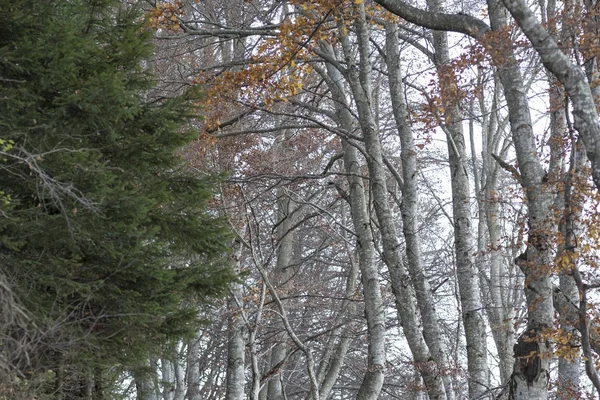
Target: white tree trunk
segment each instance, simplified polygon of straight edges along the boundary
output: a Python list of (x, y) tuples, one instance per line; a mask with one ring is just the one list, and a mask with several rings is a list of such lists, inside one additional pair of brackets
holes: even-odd
[[(483, 313), (484, 309), (481, 297), (479, 272), (474, 262), (475, 247), (471, 217), (470, 193), (465, 141), (462, 123), (462, 116), (455, 98), (451, 97), (457, 84), (452, 74), (447, 74), (450, 60), (446, 31), (434, 31), (432, 35), (435, 52), (434, 59), (439, 77), (442, 106), (444, 107), (451, 179), (455, 255), (462, 316), (465, 332), (469, 380), (469, 396), (474, 399), (483, 397), (489, 388), (489, 374), (487, 359), (486, 326)], [(441, 5), (438, 0), (428, 0), (428, 6), (432, 12), (441, 12)]]
[[(296, 236), (293, 230), (297, 216), (298, 207), (291, 199), (286, 189), (282, 188), (278, 190), (277, 211), (277, 223), (276, 234), (277, 244), (276, 251), (277, 255), (276, 264), (272, 273), (272, 281), (278, 292), (287, 295), (287, 291), (290, 287), (290, 280), (294, 273), (293, 261), (294, 255), (294, 243)], [(268, 382), (267, 389), (267, 400), (282, 400), (284, 396), (281, 377), (284, 364), (288, 355), (287, 335), (282, 321), (274, 324), (273, 329), (281, 332), (273, 337), (275, 341), (270, 353), (270, 369), (274, 372)], [(285, 141), (289, 138), (290, 132), (285, 129), (276, 139), (275, 148), (281, 155), (282, 159), (286, 159)]]
[[(242, 288), (240, 283), (235, 282), (230, 285), (230, 296), (228, 300), (228, 312), (229, 310), (227, 333), (228, 334), (227, 349), (226, 395), (224, 400), (243, 400), (245, 397), (245, 341), (243, 335), (244, 322), (241, 316), (243, 303), (243, 297)], [(233, 269), (238, 274), (240, 270), (240, 266), (242, 246), (241, 242), (237, 241), (234, 244), (234, 250), (231, 256), (233, 263)]]
[[(357, 396), (358, 400), (377, 400), (383, 384), (385, 364), (385, 320), (384, 307), (380, 288), (379, 273), (376, 262), (374, 245), (363, 179), (356, 148), (349, 144), (347, 140), (342, 139), (342, 146), (344, 153), (344, 166), (348, 178), (352, 220), (357, 238), (357, 248), (365, 305), (365, 312), (369, 337), (367, 370)], [(336, 103), (336, 112), (340, 125), (349, 131), (352, 131), (353, 123), (352, 116), (346, 106), (347, 102), (344, 92), (341, 86), (342, 76), (331, 64), (327, 64), (330, 88)]]
[(198, 338), (190, 339), (187, 344), (186, 376), (185, 378), (187, 386), (187, 391), (186, 398), (189, 400), (202, 400), (200, 389), (200, 373), (198, 359), (200, 351), (200, 343)]
[(417, 154), (412, 129), (410, 125), (408, 110), (404, 97), (400, 65), (399, 43), (396, 26), (389, 22), (385, 24), (386, 34), (386, 61), (388, 69), (389, 88), (394, 116), (401, 144), (402, 177), (403, 181), (401, 211), (408, 269), (415, 292), (423, 326), (423, 336), (444, 382), (445, 396), (450, 400), (454, 398), (452, 379), (445, 371), (449, 369), (447, 354), (442, 338), (443, 338), (438, 322), (439, 317), (435, 309), (435, 303), (428, 280), (424, 273), (420, 244), (421, 240), (419, 233), (419, 212)]
[(443, 382), (425, 342), (417, 310), (414, 303), (414, 297), (409, 276), (400, 258), (398, 239), (394, 221), (389, 205), (387, 195), (386, 168), (384, 164), (381, 143), (375, 117), (374, 101), (372, 97), (371, 78), (371, 63), (368, 26), (366, 20), (364, 4), (356, 5), (355, 25), (358, 41), (359, 63), (355, 64), (353, 53), (347, 37), (343, 36), (340, 38), (348, 71), (348, 82), (357, 107), (359, 124), (364, 137), (373, 201), (383, 245), (383, 258), (389, 270), (401, 324), (410, 347), (417, 367), (423, 375), (427, 390), (431, 399), (445, 399), (445, 394)]
[(511, 288), (513, 283), (505, 266), (503, 252), (501, 248), (501, 228), (498, 218), (500, 210), (497, 194), (497, 181), (499, 166), (494, 159), (492, 154), (504, 159), (509, 146), (502, 140), (505, 124), (498, 122), (498, 84), (494, 88), (491, 106), (487, 107), (482, 95), (479, 100), (479, 111), (482, 116), (481, 120), (482, 130), (482, 146), (481, 169), (478, 173), (479, 166), (477, 162), (475, 137), (472, 126), (470, 128), (472, 159), (478, 203), (479, 215), (485, 218), (479, 218), (478, 254), (488, 254), (487, 260), (489, 267), (489, 271), (482, 271), (482, 292), (491, 331), (497, 350), (501, 386), (508, 385), (514, 362), (512, 355), (512, 346), (514, 342), (514, 335), (513, 318), (514, 314)]

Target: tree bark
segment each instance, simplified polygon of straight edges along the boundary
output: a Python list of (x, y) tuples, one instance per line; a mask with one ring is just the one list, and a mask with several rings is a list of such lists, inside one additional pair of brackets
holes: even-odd
[[(457, 82), (449, 64), (450, 60), (447, 37), (447, 32), (435, 30), (432, 34), (435, 52), (434, 59), (440, 84), (441, 101), (444, 112), (451, 179), (455, 255), (462, 316), (465, 332), (469, 381), (469, 396), (474, 399), (483, 397), (489, 388), (489, 372), (487, 362), (486, 326), (483, 313), (484, 309), (481, 297), (479, 272), (474, 262), (475, 245), (473, 239), (473, 232), (470, 209), (470, 191), (465, 141), (462, 123), (462, 117), (457, 98), (458, 92)], [(428, 6), (432, 12), (441, 12), (441, 5), (438, 0), (428, 0)]]
[[(230, 296), (228, 300), (228, 309), (229, 311), (227, 333), (228, 331), (227, 352), (226, 392), (224, 400), (243, 400), (245, 397), (245, 341), (243, 335), (244, 322), (241, 316), (243, 301), (242, 285), (236, 282), (231, 284), (230, 289)], [(242, 245), (239, 240), (234, 243), (234, 251), (231, 257), (234, 266), (233, 270), (239, 274), (240, 268)]]
[(410, 125), (408, 110), (404, 97), (400, 65), (399, 43), (397, 33), (397, 27), (388, 21), (385, 26), (386, 34), (386, 61), (388, 69), (389, 87), (394, 117), (401, 145), (402, 180), (403, 178), (401, 211), (403, 235), (405, 239), (407, 266), (414, 288), (423, 326), (423, 337), (429, 349), (444, 383), (445, 395), (449, 400), (454, 398), (452, 380), (448, 373), (449, 367), (446, 349), (442, 341), (442, 335), (438, 321), (439, 317), (435, 308), (435, 303), (428, 280), (425, 275), (420, 246), (421, 240), (419, 233), (419, 212), (417, 154), (412, 129)]
[(341, 35), (340, 40), (348, 70), (347, 79), (358, 113), (358, 120), (364, 139), (374, 207), (381, 234), (383, 250), (383, 259), (389, 270), (401, 324), (406, 338), (412, 351), (415, 364), (423, 375), (430, 399), (445, 399), (443, 382), (436, 368), (424, 338), (416, 307), (409, 276), (402, 262), (400, 255), (396, 229), (387, 196), (386, 169), (384, 164), (380, 138), (374, 113), (371, 81), (371, 62), (368, 27), (363, 3), (356, 5), (354, 22), (357, 34), (359, 59), (357, 65), (347, 37)]
[[(365, 312), (369, 337), (367, 369), (356, 399), (365, 400), (377, 400), (383, 384), (385, 364), (385, 320), (384, 307), (380, 288), (379, 273), (375, 259), (375, 250), (365, 192), (361, 169), (356, 148), (351, 145), (346, 139), (342, 139), (344, 167), (348, 178), (352, 220), (357, 238), (357, 248), (365, 305)], [(346, 97), (341, 84), (343, 78), (338, 70), (327, 62), (328, 83), (336, 104), (336, 113), (339, 120), (338, 123), (348, 131), (352, 131), (353, 120), (348, 108)]]

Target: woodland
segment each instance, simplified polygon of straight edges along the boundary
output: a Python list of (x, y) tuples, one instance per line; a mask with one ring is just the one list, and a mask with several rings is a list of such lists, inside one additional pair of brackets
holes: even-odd
[(587, 0), (0, 0), (0, 400), (184, 400), (597, 399), (600, 395), (600, 122), (600, 6)]

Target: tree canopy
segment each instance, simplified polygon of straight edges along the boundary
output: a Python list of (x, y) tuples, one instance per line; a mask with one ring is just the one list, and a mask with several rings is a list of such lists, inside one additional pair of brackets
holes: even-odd
[(169, 100), (149, 95), (155, 83), (145, 64), (152, 53), (151, 40), (153, 32), (143, 25), (138, 8), (110, 0), (0, 1), (0, 143), (0, 290), (2, 309), (0, 320), (0, 368), (3, 384), (0, 397), (9, 390), (42, 383), (41, 393), (62, 398), (79, 398), (95, 379), (95, 392), (109, 391), (107, 375), (113, 377), (156, 354), (171, 340), (192, 335), (199, 325), (198, 305), (220, 294), (235, 275), (224, 264), (229, 235), (224, 221), (206, 210), (216, 178), (198, 175), (188, 168), (178, 151), (195, 137), (184, 124), (197, 117), (192, 109), (199, 93), (193, 89)]

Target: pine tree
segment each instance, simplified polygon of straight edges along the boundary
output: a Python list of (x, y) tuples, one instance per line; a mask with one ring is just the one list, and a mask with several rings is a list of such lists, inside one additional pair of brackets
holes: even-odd
[(17, 386), (38, 390), (38, 395), (83, 398), (93, 392), (96, 399), (108, 397), (110, 380), (159, 351), (167, 341), (191, 334), (198, 325), (198, 305), (221, 293), (233, 276), (223, 262), (229, 235), (223, 222), (206, 210), (215, 178), (195, 176), (178, 156), (178, 150), (194, 138), (184, 125), (193, 117), (194, 91), (169, 101), (149, 102), (146, 95), (153, 85), (153, 79), (143, 67), (151, 52), (151, 31), (144, 26), (136, 9), (111, 0), (0, 0), (0, 312), (0, 379), (14, 383), (0, 388), (0, 397)]

